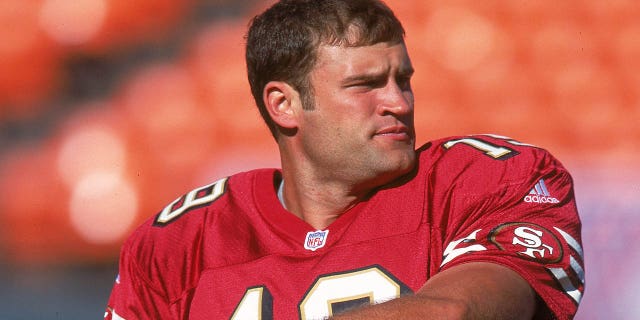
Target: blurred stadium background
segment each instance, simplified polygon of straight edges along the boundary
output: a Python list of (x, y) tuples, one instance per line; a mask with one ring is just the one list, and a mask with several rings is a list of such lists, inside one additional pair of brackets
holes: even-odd
[[(234, 171), (278, 165), (277, 151), (250, 98), (243, 58), (243, 37), (248, 19), (272, 1), (190, 0), (2, 0), (0, 6), (0, 319), (101, 319), (116, 271), (116, 260), (121, 243), (134, 227), (181, 194)], [(640, 245), (636, 242), (640, 227), (640, 2), (633, 0), (538, 1), (458, 0), (451, 1), (387, 0), (405, 24), (410, 52), (417, 71), (414, 82), (420, 143), (449, 134), (496, 133), (547, 148), (564, 162), (574, 175), (578, 203), (582, 216), (588, 287), (577, 319), (635, 319), (640, 317)]]

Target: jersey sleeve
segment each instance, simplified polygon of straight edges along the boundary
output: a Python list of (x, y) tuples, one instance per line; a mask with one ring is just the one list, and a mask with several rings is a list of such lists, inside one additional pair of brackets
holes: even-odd
[(189, 317), (189, 311), (194, 289), (197, 285), (204, 265), (204, 257), (213, 255), (204, 252), (205, 247), (214, 247), (204, 239), (206, 235), (213, 235), (217, 232), (204, 232), (204, 228), (211, 227), (215, 222), (215, 215), (209, 215), (212, 206), (219, 204), (224, 207), (225, 201), (217, 202), (226, 192), (226, 177), (206, 186), (195, 189), (183, 195), (165, 207), (156, 215), (151, 217), (134, 231), (124, 243), (119, 260), (119, 273), (108, 302), (105, 319), (185, 319)]
[[(584, 290), (584, 258), (580, 235), (581, 223), (577, 212), (571, 176), (559, 162), (546, 151), (511, 140), (499, 139), (489, 136), (473, 136), (467, 143), (443, 145), (446, 163), (451, 163), (449, 185), (441, 194), (447, 213), (446, 218), (441, 222), (444, 236), (442, 261), (440, 265), (441, 271), (466, 262), (479, 261), (497, 263), (508, 267), (520, 274), (533, 288), (543, 302), (537, 313), (537, 318), (571, 319), (575, 315)], [(494, 149), (503, 149), (502, 153), (487, 154)]]
[(128, 247), (125, 246), (120, 256), (119, 271), (110, 296), (105, 314), (105, 320), (140, 319), (159, 319), (171, 313), (169, 301), (159, 290), (155, 289), (148, 279), (143, 276), (136, 262), (135, 256), (133, 256)]

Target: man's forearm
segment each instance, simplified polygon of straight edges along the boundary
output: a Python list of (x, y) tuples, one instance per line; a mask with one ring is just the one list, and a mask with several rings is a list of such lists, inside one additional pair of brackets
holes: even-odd
[(454, 267), (433, 277), (414, 295), (405, 296), (391, 301), (345, 312), (330, 319), (364, 319), (368, 320), (383, 319), (531, 319), (535, 312), (536, 300), (535, 293), (524, 279), (515, 272), (503, 266), (490, 263), (469, 263)]
[(400, 319), (469, 319), (464, 316), (469, 313), (469, 307), (466, 302), (459, 300), (433, 298), (417, 295), (408, 295), (397, 299), (374, 305), (364, 307), (333, 316), (329, 319), (336, 320), (353, 320)]

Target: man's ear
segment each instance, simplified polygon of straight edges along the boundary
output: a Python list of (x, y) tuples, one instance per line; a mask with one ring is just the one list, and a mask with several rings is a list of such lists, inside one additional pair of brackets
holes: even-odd
[(265, 85), (263, 92), (263, 100), (267, 110), (272, 119), (276, 124), (285, 129), (295, 129), (298, 125), (296, 115), (299, 109), (301, 109), (301, 102), (297, 91), (287, 83), (280, 81), (271, 81)]

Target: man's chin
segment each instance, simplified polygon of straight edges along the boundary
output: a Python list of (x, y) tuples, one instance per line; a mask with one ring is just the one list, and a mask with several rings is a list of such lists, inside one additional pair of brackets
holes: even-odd
[(399, 154), (398, 157), (389, 162), (385, 169), (380, 174), (383, 179), (387, 183), (396, 179), (412, 171), (416, 164), (416, 153), (412, 150), (404, 153)]

